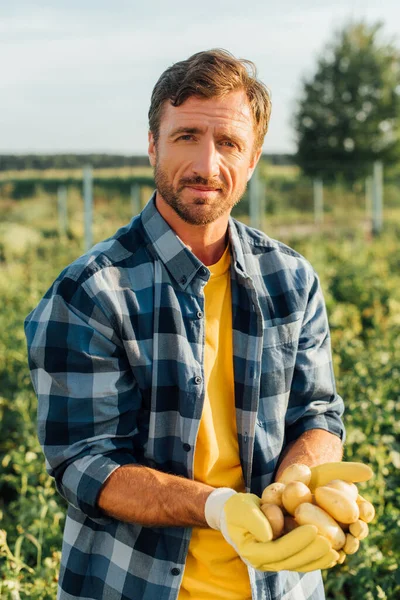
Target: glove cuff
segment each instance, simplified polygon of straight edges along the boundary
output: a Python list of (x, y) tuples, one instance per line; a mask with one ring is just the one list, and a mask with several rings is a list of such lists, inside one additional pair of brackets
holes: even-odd
[(229, 498), (238, 493), (234, 490), (229, 488), (217, 488), (209, 495), (206, 501), (205, 508), (205, 518), (209, 527), (217, 530), (221, 530), (221, 519), (223, 508), (226, 502)]

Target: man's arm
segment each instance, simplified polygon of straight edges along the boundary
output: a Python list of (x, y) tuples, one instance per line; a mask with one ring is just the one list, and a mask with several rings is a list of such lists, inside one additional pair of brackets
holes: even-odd
[[(98, 506), (108, 515), (122, 521), (132, 522), (147, 526), (177, 526), (187, 527), (194, 526), (207, 527), (204, 512), (206, 500), (214, 488), (199, 482), (168, 474), (141, 465), (125, 465), (114, 471), (103, 485), (98, 498)], [(324, 430), (316, 429), (304, 432), (296, 441), (291, 443), (284, 452), (276, 476), (277, 478), (285, 468), (294, 463), (302, 463), (311, 467), (323, 463), (340, 461), (342, 457), (342, 443), (338, 437)]]
[(124, 465), (115, 470), (104, 483), (99, 494), (97, 504), (106, 514), (119, 520), (147, 526), (164, 527), (162, 526), (189, 527), (195, 526), (208, 527), (204, 514), (206, 500), (214, 488), (205, 484), (138, 465)]
[(302, 324), (285, 421), (286, 447), (280, 458), (279, 471), (294, 462), (302, 462), (310, 466), (330, 462), (340, 461), (342, 456), (342, 448), (345, 438), (344, 424), (341, 418), (344, 410), (343, 399), (337, 394), (333, 368), (329, 327), (325, 303), (317, 274), (312, 272), (307, 302)]
[(311, 429), (304, 432), (299, 438), (288, 445), (282, 454), (280, 462), (275, 477), (277, 480), (285, 468), (295, 463), (301, 463), (310, 467), (329, 462), (338, 462), (342, 460), (343, 450), (342, 443), (338, 436), (321, 429)]
[(114, 471), (123, 466), (137, 463), (135, 453), (136, 437), (138, 433), (137, 416), (142, 407), (142, 397), (123, 346), (102, 306), (98, 302), (95, 283), (92, 290), (87, 283), (69, 275), (68, 271), (56, 280), (51, 289), (25, 321), (25, 328), (32, 381), (38, 398), (38, 437), (47, 460), (47, 470), (55, 479), (58, 492), (73, 506), (95, 521), (106, 522), (110, 520), (98, 507), (97, 500), (101, 487)]

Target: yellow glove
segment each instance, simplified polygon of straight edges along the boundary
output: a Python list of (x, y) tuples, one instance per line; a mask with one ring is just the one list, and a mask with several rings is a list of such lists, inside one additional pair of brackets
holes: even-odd
[(373, 471), (369, 466), (363, 463), (353, 462), (329, 462), (311, 468), (311, 479), (308, 486), (312, 492), (318, 487), (325, 485), (333, 480), (339, 479), (351, 483), (355, 483), (367, 481), (373, 476)]
[(333, 550), (329, 541), (317, 533), (317, 528), (312, 525), (301, 526), (276, 540), (272, 541), (273, 536), (271, 527), (268, 520), (260, 509), (261, 501), (255, 494), (239, 493), (227, 488), (220, 488), (213, 491), (206, 501), (205, 512), (206, 520), (209, 526), (221, 532), (227, 542), (233, 547), (245, 564), (261, 571), (274, 571), (289, 570), (303, 572), (333, 567), (339, 558), (339, 554)]

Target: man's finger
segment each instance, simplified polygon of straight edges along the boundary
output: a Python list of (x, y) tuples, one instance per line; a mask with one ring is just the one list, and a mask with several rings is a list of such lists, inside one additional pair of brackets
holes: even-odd
[(315, 540), (305, 548), (292, 556), (280, 561), (275, 561), (272, 563), (266, 564), (260, 567), (260, 570), (271, 570), (275, 571), (286, 570), (296, 570), (309, 564), (317, 561), (323, 559), (327, 562), (327, 554), (330, 558), (329, 563), (332, 559), (330, 553), (331, 545), (327, 539), (321, 536), (317, 536)]
[(231, 531), (236, 527), (250, 533), (258, 542), (270, 542), (273, 538), (273, 534), (271, 526), (268, 520), (260, 509), (260, 499), (256, 496), (252, 494), (245, 494), (241, 493), (230, 497), (225, 504), (224, 508), (225, 520), (229, 536), (232, 537)]
[(286, 559), (296, 554), (311, 544), (317, 538), (317, 528), (312, 525), (305, 525), (295, 529), (295, 530), (272, 542), (262, 543), (257, 541), (251, 537), (243, 540), (240, 549), (240, 555), (254, 565), (260, 565), (273, 562), (278, 562)]
[(338, 559), (339, 555), (338, 552), (332, 549), (326, 556), (306, 565), (303, 566), (296, 570), (299, 572), (305, 573), (310, 572), (315, 570), (328, 569), (334, 567), (338, 563)]
[(322, 486), (335, 479), (340, 479), (347, 482), (351, 482), (355, 483), (360, 482), (367, 481), (373, 477), (373, 471), (369, 466), (363, 463), (355, 462), (334, 462), (330, 463), (325, 463), (311, 468), (312, 474), (309, 487), (312, 491), (317, 487)]

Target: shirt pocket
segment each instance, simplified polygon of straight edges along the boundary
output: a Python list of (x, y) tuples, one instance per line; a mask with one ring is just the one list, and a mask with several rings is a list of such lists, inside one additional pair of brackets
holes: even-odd
[(302, 322), (301, 318), (295, 320), (271, 326), (264, 327), (260, 388), (260, 405), (258, 417), (263, 424), (274, 421), (280, 424), (284, 421), (295, 367), (298, 344)]
[(303, 319), (300, 318), (287, 322), (271, 326), (265, 326), (263, 330), (263, 347), (266, 348), (284, 345), (285, 344), (295, 344), (297, 345), (299, 338), (302, 321)]

